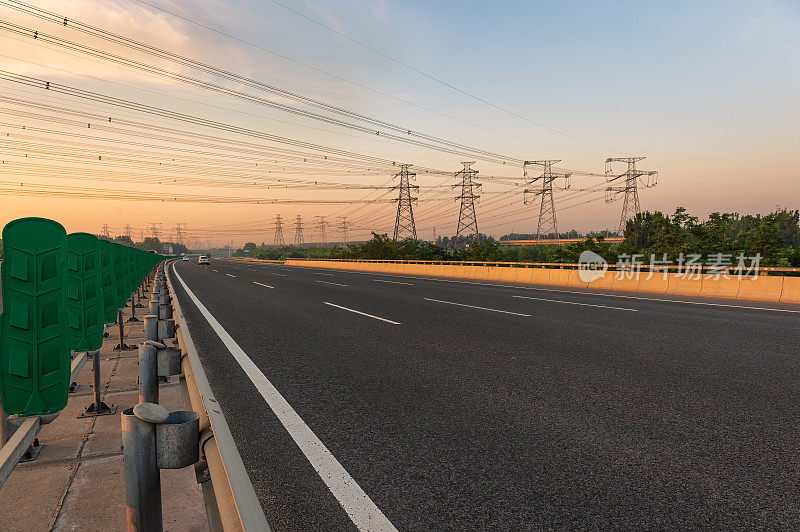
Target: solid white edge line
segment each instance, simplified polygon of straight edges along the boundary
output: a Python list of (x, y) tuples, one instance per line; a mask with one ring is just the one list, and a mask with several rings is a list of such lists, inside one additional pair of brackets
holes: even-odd
[(549, 302), (560, 303), (584, 306), (603, 308), (625, 311), (629, 311), (638, 312), (637, 309), (619, 307), (603, 305), (586, 303), (575, 302), (562, 300), (557, 300), (527, 296), (517, 295), (513, 295), (510, 297), (517, 298), (535, 300)]
[(460, 303), (441, 300), (429, 298), (424, 298), (425, 300), (430, 301), (471, 308), (489, 311), (520, 316), (527, 317), (531, 317), (531, 315), (527, 314), (495, 309), (483, 307)]
[(254, 282), (254, 284), (264, 287), (272, 289), (274, 289), (274, 287), (272, 286), (257, 282)]
[(412, 286), (415, 284), (411, 283), (394, 281), (378, 279), (373, 279), (373, 281), (378, 282), (389, 283), (393, 284), (406, 285)]
[(396, 531), (395, 527), (356, 482), (256, 365), (188, 287), (173, 265), (173, 271), (187, 294), (242, 368), (331, 492), (339, 502), (357, 528), (363, 531)]
[(339, 286), (343, 287), (347, 287), (348, 285), (339, 283), (316, 280), (316, 282), (326, 284)]
[(328, 302), (324, 302), (324, 304), (354, 313), (382, 321), (397, 325), (401, 325), (402, 323), (391, 320), (359, 311), (353, 309), (338, 305)]

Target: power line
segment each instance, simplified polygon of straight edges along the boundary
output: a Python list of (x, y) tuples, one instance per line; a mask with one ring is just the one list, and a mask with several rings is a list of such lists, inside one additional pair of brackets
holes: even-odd
[(349, 79), (285, 55), (255, 43), (242, 39), (231, 34), (161, 7), (141, 0), (134, 0), (142, 4), (173, 16), (184, 21), (251, 47), (325, 75), (371, 92), (440, 116), (491, 132), (545, 147), (583, 154), (587, 153), (576, 150), (555, 146), (525, 138), (469, 121), (425, 106)]
[(506, 108), (493, 103), (419, 69), (413, 66), (395, 58), (373, 47), (355, 39), (340, 31), (310, 17), (276, 0), (270, 0), (271, 2), (307, 20), (332, 32), (366, 49), (438, 83), (458, 92), (468, 97), (514, 117), (571, 139), (591, 145), (598, 148), (615, 152), (620, 152), (621, 150), (605, 147), (563, 132), (527, 118)]

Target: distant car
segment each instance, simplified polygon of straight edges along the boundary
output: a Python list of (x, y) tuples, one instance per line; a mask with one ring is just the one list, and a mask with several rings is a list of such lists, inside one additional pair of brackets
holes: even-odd
[(206, 264), (204, 265), (209, 265), (210, 263), (209, 257), (205, 256), (200, 256), (198, 259), (198, 264), (201, 265)]
[(189, 257), (187, 255), (183, 255), (182, 260), (183, 261), (189, 261)]

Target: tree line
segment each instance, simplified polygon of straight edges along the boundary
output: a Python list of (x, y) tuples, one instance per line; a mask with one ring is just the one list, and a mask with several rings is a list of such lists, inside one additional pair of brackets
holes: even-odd
[[(710, 262), (715, 255), (730, 255), (734, 262), (739, 254), (749, 257), (761, 256), (761, 266), (800, 267), (800, 210), (779, 209), (769, 214), (741, 215), (737, 213), (713, 213), (704, 221), (688, 214), (685, 208), (679, 207), (671, 216), (658, 211), (641, 213), (627, 222), (622, 243), (612, 244), (605, 241), (603, 235), (590, 236), (581, 242), (559, 245), (506, 246), (487, 235), (450, 237), (441, 236), (434, 242), (409, 239), (394, 241), (385, 234), (373, 233), (372, 240), (362, 243), (328, 247), (266, 246), (249, 242), (237, 254), (266, 259), (301, 258), (374, 259), (456, 261), (490, 261), (576, 263), (582, 251), (590, 250), (602, 256), (610, 263), (618, 262), (621, 256), (643, 255), (647, 263), (651, 254), (662, 260), (677, 261), (680, 256), (700, 255), (702, 262)], [(512, 233), (503, 237), (529, 236)]]

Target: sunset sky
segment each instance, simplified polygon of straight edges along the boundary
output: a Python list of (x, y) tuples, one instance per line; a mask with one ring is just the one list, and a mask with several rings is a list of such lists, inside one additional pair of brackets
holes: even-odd
[[(558, 167), (602, 174), (607, 156), (646, 156), (640, 168), (659, 171), (658, 187), (639, 190), (642, 209), (672, 212), (680, 204), (702, 218), (712, 211), (763, 212), (800, 205), (800, 4), (793, 1), (543, 2), (395, 1), (42, 0), (34, 6), (239, 75), (418, 132), (524, 160), (561, 159)], [(26, 31), (32, 30), (279, 103), (310, 109), (284, 98), (139, 51), (0, 5), (0, 70), (9, 73), (0, 82), (0, 225), (22, 216), (43, 216), (59, 220), (68, 230), (98, 233), (107, 223), (113, 236), (130, 224), (135, 240), (160, 222), (164, 238), (173, 236), (175, 223), (183, 223), (200, 242), (272, 242), (274, 216), (279, 212), (287, 223), (284, 236), (291, 241), (295, 216), (302, 215), (306, 242), (314, 240), (314, 216), (329, 217), (328, 240), (337, 240), (337, 217), (346, 215), (352, 223), (350, 238), (365, 238), (371, 230), (392, 233), (395, 204), (268, 205), (81, 199), (80, 195), (111, 191), (238, 198), (253, 197), (310, 200), (392, 199), (396, 191), (224, 186), (197, 180), (198, 170), (207, 181), (260, 170), (208, 148), (94, 129), (89, 120), (61, 112), (59, 120), (42, 120), (38, 104), (133, 121), (253, 143), (259, 140), (20, 84), (8, 76), (22, 75), (261, 132), (383, 159), (456, 172), (464, 160), (474, 160), (479, 176), (490, 176), (476, 212), (481, 233), (536, 232), (538, 204), (524, 205), (522, 167), (496, 164), (398, 142), (199, 88), (32, 38)], [(560, 231), (617, 228), (622, 201), (604, 202), (604, 177), (574, 175), (569, 190), (555, 190)], [(416, 225), (421, 238), (454, 233), (458, 215), (452, 176), (420, 175)], [(321, 166), (283, 173), (277, 164), (269, 175), (313, 182), (392, 186), (392, 172)], [(8, 194), (18, 184), (71, 189), (79, 196), (51, 198)], [(144, 182), (141, 175), (164, 177)]]

